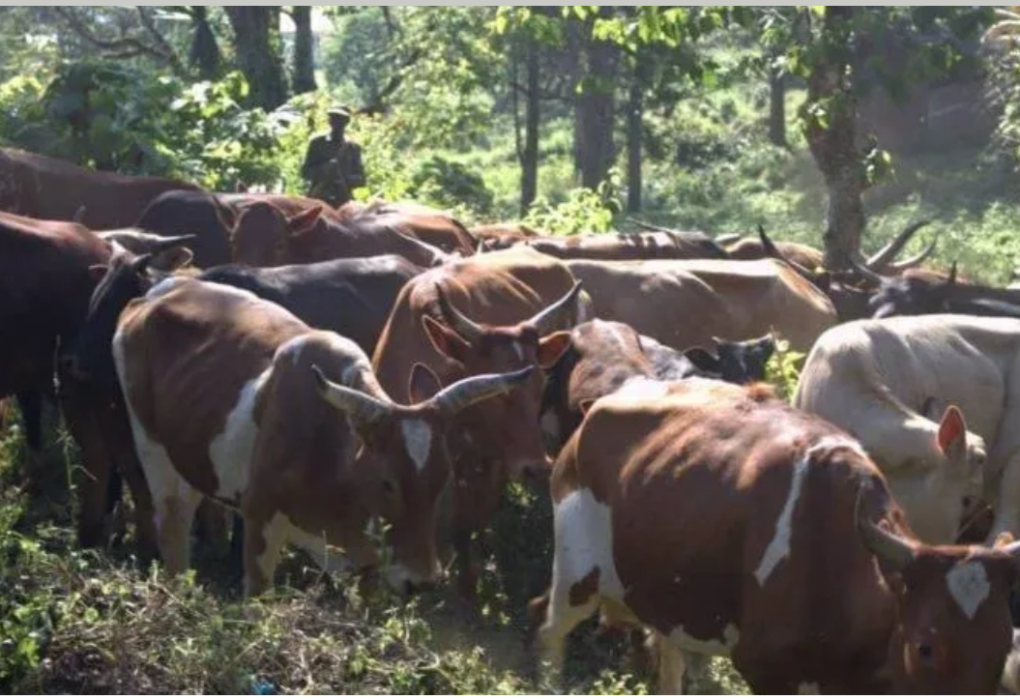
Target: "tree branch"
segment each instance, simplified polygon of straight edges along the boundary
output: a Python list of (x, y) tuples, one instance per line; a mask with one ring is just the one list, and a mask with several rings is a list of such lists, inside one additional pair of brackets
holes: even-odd
[(125, 35), (126, 30), (121, 26), (120, 36), (112, 39), (105, 39), (96, 34), (74, 10), (68, 7), (52, 7), (53, 11), (77, 36), (87, 43), (101, 50), (111, 58), (127, 58), (141, 56), (147, 56), (170, 65), (175, 72), (182, 73), (183, 67), (176, 55), (155, 28), (151, 17), (142, 12), (143, 8), (138, 8), (139, 21), (149, 34), (157, 38), (162, 48), (153, 47), (144, 43), (136, 37)]

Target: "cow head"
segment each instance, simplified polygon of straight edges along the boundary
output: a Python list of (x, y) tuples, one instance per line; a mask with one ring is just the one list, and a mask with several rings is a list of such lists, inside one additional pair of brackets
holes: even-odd
[(775, 350), (775, 340), (770, 334), (762, 337), (746, 341), (729, 341), (713, 337), (717, 347), (716, 355), (700, 347), (687, 350), (683, 353), (687, 358), (703, 376), (717, 378), (723, 381), (736, 384), (747, 384), (765, 380), (767, 364)]
[(874, 318), (885, 318), (890, 316), (936, 314), (949, 312), (948, 302), (953, 292), (957, 287), (957, 266), (954, 262), (948, 277), (925, 271), (910, 271), (898, 277), (884, 276), (874, 276), (878, 288), (869, 301), (869, 313)]
[[(582, 290), (579, 282), (566, 295), (529, 319), (512, 326), (492, 326), (476, 323), (459, 312), (447, 299), (441, 287), (436, 286), (438, 306), (445, 323), (424, 315), (422, 321), (426, 334), (435, 349), (458, 367), (460, 374), (469, 375), (487, 372), (506, 372), (530, 365), (550, 367), (570, 344), (570, 333), (554, 329), (571, 325), (577, 317), (577, 304)], [(524, 386), (500, 399), (488, 402), (463, 418), (475, 453), (505, 465), (512, 478), (544, 473), (548, 465), (539, 430), (543, 382), (542, 373), (535, 373)]]
[(978, 435), (969, 432), (962, 412), (955, 406), (945, 406), (939, 401), (930, 398), (916, 419), (919, 423), (911, 434), (918, 436), (916, 447), (906, 452), (901, 463), (883, 465), (893, 490), (907, 514), (913, 530), (929, 541), (955, 542), (961, 527), (978, 504), (983, 492), (986, 451), (985, 441)]
[(948, 693), (993, 694), (997, 690), (1006, 657), (1011, 648), (1012, 634), (1009, 610), (1009, 592), (1020, 571), (1020, 545), (999, 542), (995, 548), (976, 546), (928, 546), (880, 527), (864, 516), (859, 499), (856, 517), (858, 531), (867, 549), (875, 556), (882, 574), (897, 602), (897, 616), (888, 652), (888, 667), (893, 677), (893, 692), (908, 694)]
[(557, 454), (582, 422), (588, 405), (599, 398), (615, 391), (633, 377), (652, 377), (655, 368), (643, 349), (645, 341), (631, 326), (617, 322), (596, 319), (576, 326), (570, 333), (570, 344), (551, 367), (545, 369), (546, 385), (542, 399), (541, 422), (542, 435), (547, 451), (553, 455)]
[(476, 404), (484, 405), (515, 391), (530, 380), (535, 368), (530, 365), (514, 372), (473, 376), (441, 389), (438, 377), (422, 365), (416, 364), (411, 373), (409, 390), (413, 405), (403, 406), (328, 380), (317, 367), (313, 367), (320, 393), (325, 400), (346, 415), (362, 442), (353, 471), (375, 476), (373, 493), (368, 500), (376, 505), (372, 510), (391, 525), (386, 541), (392, 551), (392, 561), (384, 573), (387, 582), (396, 590), (407, 593), (436, 581), (440, 574), (436, 545), (436, 513), (439, 498), (452, 472), (446, 440), (458, 414)]
[(288, 218), (275, 206), (266, 202), (255, 202), (243, 208), (231, 233), (232, 256), (234, 261), (257, 267), (269, 267), (301, 262), (294, 259), (292, 248), (295, 239), (308, 235), (322, 224), (322, 206), (316, 206), (294, 216)]
[(118, 383), (111, 347), (120, 314), (130, 301), (146, 294), (153, 285), (173, 272), (187, 265), (192, 259), (192, 251), (181, 245), (194, 239), (191, 235), (159, 239), (159, 243), (150, 241), (149, 252), (139, 256), (122, 249), (112, 256), (109, 264), (91, 267), (91, 273), (99, 280), (90, 301), (88, 313), (78, 332), (60, 359), (61, 368), (71, 376), (106, 389), (116, 389)]

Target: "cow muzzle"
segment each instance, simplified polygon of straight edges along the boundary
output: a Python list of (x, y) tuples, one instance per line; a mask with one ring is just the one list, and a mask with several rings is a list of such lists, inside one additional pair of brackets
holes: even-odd
[(438, 561), (434, 561), (427, 575), (423, 575), (410, 569), (404, 565), (398, 564), (387, 567), (384, 571), (384, 577), (389, 587), (398, 594), (408, 598), (416, 594), (436, 588), (442, 575), (442, 570)]

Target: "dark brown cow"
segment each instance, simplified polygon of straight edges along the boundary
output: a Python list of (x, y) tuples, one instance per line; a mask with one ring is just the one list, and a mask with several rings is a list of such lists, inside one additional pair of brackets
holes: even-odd
[[(773, 244), (782, 254), (786, 261), (795, 263), (805, 269), (811, 271), (824, 267), (824, 253), (816, 248), (803, 244), (784, 241), (777, 241)], [(759, 238), (740, 238), (736, 243), (726, 246), (727, 251), (732, 259), (745, 260), (756, 260), (771, 257), (770, 251)]]
[[(565, 266), (560, 261), (527, 249), (512, 249), (455, 262), (417, 276), (402, 290), (376, 350), (372, 363), (384, 389), (398, 401), (404, 401), (413, 364), (421, 362), (437, 373), (443, 385), (474, 374), (512, 371), (528, 365), (550, 366), (569, 344), (569, 333), (554, 331), (571, 326), (587, 313), (587, 301)], [(461, 438), (452, 444), (455, 474), (454, 486), (453, 541), (463, 566), (461, 584), (464, 594), (474, 590), (468, 566), (471, 534), (488, 527), (507, 479), (547, 471), (548, 461), (542, 443), (538, 419), (544, 382), (538, 373), (525, 386), (505, 398), (485, 403), (461, 418)]]
[(377, 201), (368, 205), (353, 215), (345, 216), (342, 210), (339, 218), (353, 228), (364, 226), (389, 226), (414, 237), (449, 254), (471, 255), (478, 249), (479, 241), (464, 225), (449, 213), (411, 202), (402, 202), (392, 203)]
[[(77, 332), (86, 315), (89, 299), (96, 282), (89, 268), (107, 263), (112, 246), (79, 224), (59, 221), (42, 221), (0, 212), (0, 377), (0, 397), (16, 394), (21, 404), (31, 456), (42, 448), (41, 420), (42, 394), (53, 394), (54, 358), (59, 344), (70, 340)], [(86, 471), (106, 458), (99, 440), (98, 415), (85, 392), (69, 377), (61, 376), (59, 396), (70, 431), (82, 449), (82, 458)], [(96, 520), (79, 520), (79, 540), (84, 547), (99, 544), (102, 515), (101, 511)], [(87, 478), (82, 483), (82, 513), (89, 512), (91, 500), (102, 504), (106, 500), (93, 492), (91, 479)]]
[(148, 204), (161, 193), (171, 190), (199, 189), (192, 185), (170, 179), (132, 176), (86, 169), (65, 161), (11, 148), (0, 149), (0, 210), (46, 220), (77, 221), (94, 230), (122, 228), (134, 225)]
[(807, 352), (819, 335), (836, 322), (836, 315), (831, 303), (820, 291), (785, 264), (771, 260), (750, 261), (704, 260), (597, 261), (564, 261), (573, 275), (583, 283), (592, 300), (596, 317), (625, 323), (675, 349), (681, 350), (696, 346), (711, 347), (714, 337), (745, 338), (761, 336), (774, 329), (798, 351)]
[(725, 251), (708, 236), (700, 232), (661, 232), (594, 234), (560, 237), (544, 237), (528, 238), (519, 244), (561, 259), (614, 260), (688, 259), (723, 259), (728, 257)]
[(653, 629), (661, 643), (660, 686), (676, 692), (687, 656), (728, 655), (755, 692), (787, 694), (810, 689), (833, 693), (994, 693), (1012, 640), (1007, 597), (1020, 569), (1017, 547), (924, 546), (912, 534), (885, 481), (858, 443), (818, 418), (792, 410), (760, 386), (745, 388), (692, 378), (652, 395), (614, 395), (596, 402), (555, 465), (552, 481), (556, 542), (551, 593), (532, 605), (548, 610), (538, 636), (554, 664), (560, 660), (566, 635), (599, 606)]
[(240, 509), (245, 521), (245, 591), (255, 595), (271, 582), (281, 546), (289, 542), (304, 548), (327, 571), (340, 562), (327, 548), (340, 545), (356, 568), (376, 567), (380, 559), (366, 529), (373, 518), (382, 517), (392, 525), (386, 537), (395, 558), (385, 572), (388, 583), (402, 591), (435, 581), (440, 574), (433, 537), (436, 502), (450, 475), (444, 439), (454, 414), (478, 402), (509, 391), (531, 377), (533, 366), (511, 374), (469, 378), (441, 390), (433, 373), (419, 365), (412, 371), (408, 384), (413, 406), (396, 405), (378, 385), (367, 357), (355, 344), (332, 333), (312, 330), (286, 311), (245, 291), (196, 280), (169, 280), (125, 308), (113, 343), (116, 365), (128, 409), (135, 446), (151, 491), (160, 550), (168, 570), (173, 574), (188, 568), (190, 523), (203, 494)]

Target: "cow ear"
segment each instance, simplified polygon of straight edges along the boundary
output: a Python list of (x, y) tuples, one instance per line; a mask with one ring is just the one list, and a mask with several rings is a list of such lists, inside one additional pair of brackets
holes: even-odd
[(93, 280), (97, 282), (103, 279), (103, 278), (107, 273), (109, 269), (109, 265), (93, 265), (89, 267), (89, 273)]
[(313, 227), (318, 221), (323, 209), (322, 205), (317, 205), (287, 219), (287, 228), (290, 235), (296, 237), (305, 233)]
[(551, 368), (569, 347), (571, 342), (571, 335), (569, 331), (559, 331), (543, 338), (539, 341), (538, 350), (538, 364), (545, 369)]
[(428, 316), (423, 316), (422, 321), (425, 332), (433, 346), (441, 355), (462, 363), (470, 348), (470, 344), (454, 331)]
[(179, 246), (156, 254), (152, 259), (149, 267), (162, 271), (170, 272), (184, 267), (193, 261), (194, 255), (190, 248)]
[(411, 402), (415, 404), (424, 402), (430, 399), (438, 393), (442, 387), (439, 379), (433, 371), (426, 366), (420, 363), (415, 363), (412, 368), (409, 382), (408, 393)]
[(578, 407), (582, 414), (582, 415), (587, 416), (588, 413), (595, 401), (595, 399), (584, 399), (579, 402)]
[(950, 405), (946, 410), (939, 425), (938, 436), (938, 445), (941, 451), (949, 457), (962, 457), (966, 450), (966, 424), (962, 412), (955, 405)]

